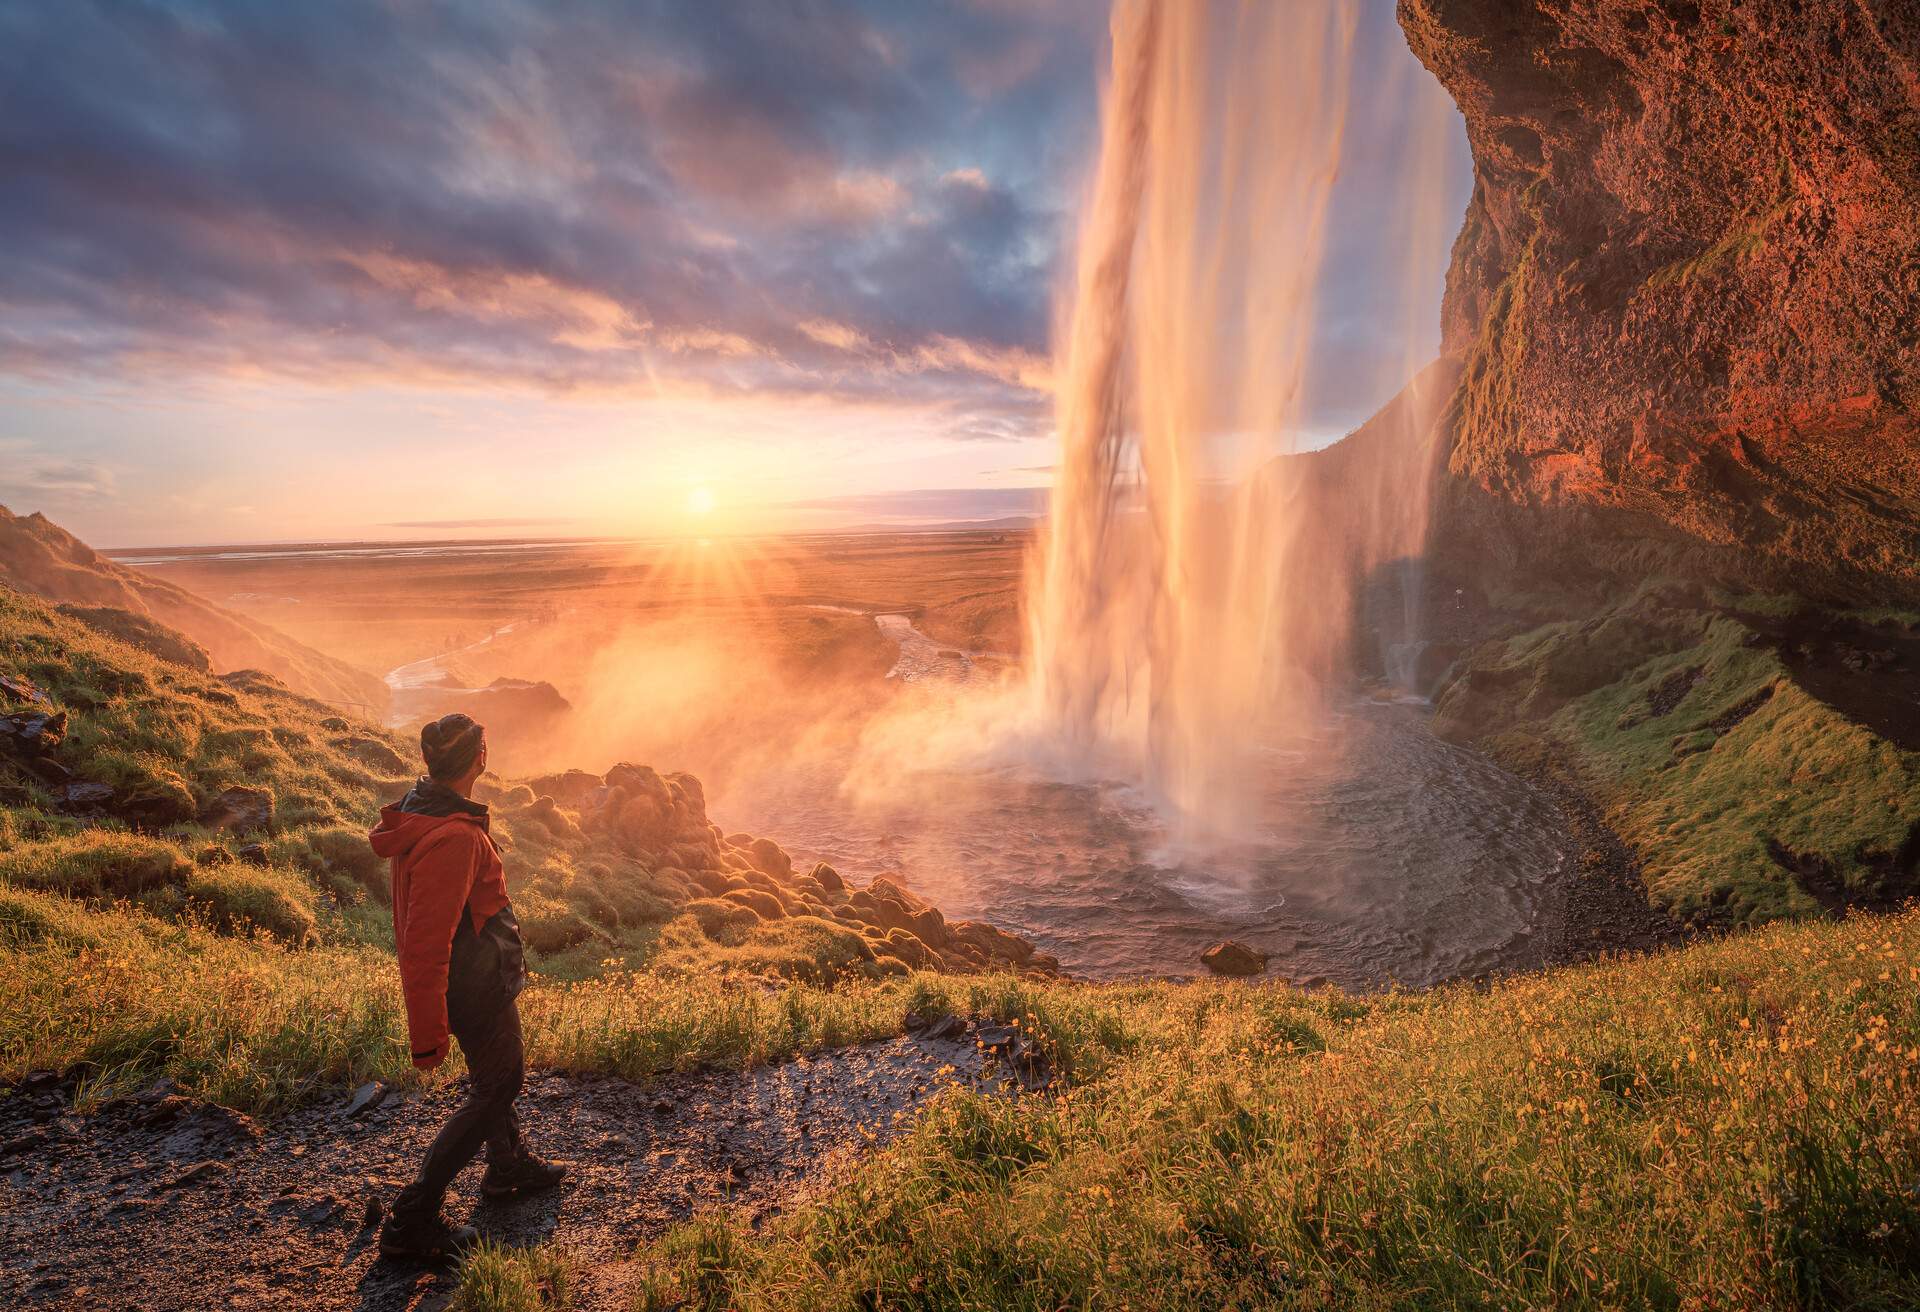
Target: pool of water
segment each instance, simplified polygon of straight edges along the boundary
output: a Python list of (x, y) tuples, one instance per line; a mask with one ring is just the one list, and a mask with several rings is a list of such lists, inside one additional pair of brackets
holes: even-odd
[[(1099, 977), (1196, 973), (1201, 951), (1229, 936), (1270, 952), (1276, 974), (1358, 988), (1425, 985), (1454, 977), (1535, 964), (1553, 889), (1573, 846), (1551, 799), (1481, 755), (1435, 738), (1423, 705), (1357, 700), (1332, 712), (1311, 739), (1259, 752), (1260, 821), (1240, 844), (1202, 856), (1175, 856), (1160, 817), (1135, 790), (1119, 782), (1061, 782), (1020, 766), (918, 775), (874, 800), (857, 800), (842, 787), (844, 763), (823, 759), (731, 786), (713, 809), (724, 825), (775, 835), (800, 859), (826, 859), (857, 884), (884, 873), (899, 878), (956, 917), (982, 918), (1029, 937), (1077, 974)], [(903, 641), (899, 678), (967, 674), (965, 656)]]

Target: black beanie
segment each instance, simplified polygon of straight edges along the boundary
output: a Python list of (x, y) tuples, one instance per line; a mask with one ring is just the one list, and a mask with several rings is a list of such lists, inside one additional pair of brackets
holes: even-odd
[(420, 738), (422, 754), (430, 776), (443, 782), (458, 779), (470, 769), (477, 757), (484, 740), (484, 728), (464, 713), (454, 713), (422, 726)]

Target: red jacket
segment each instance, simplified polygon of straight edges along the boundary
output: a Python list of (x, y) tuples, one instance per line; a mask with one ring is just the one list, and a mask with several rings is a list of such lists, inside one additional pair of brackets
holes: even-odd
[(394, 932), (414, 1064), (424, 1069), (436, 1066), (447, 1055), (449, 1030), (447, 998), (449, 961), (462, 907), (468, 908), (474, 931), (509, 903), (501, 859), (488, 833), (485, 817), (461, 813), (439, 816), (403, 812), (398, 804), (383, 809), (380, 823), (369, 835), (375, 853), (390, 859)]

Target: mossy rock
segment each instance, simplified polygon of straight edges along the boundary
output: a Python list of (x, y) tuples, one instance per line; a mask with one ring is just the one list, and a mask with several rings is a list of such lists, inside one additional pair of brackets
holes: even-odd
[(764, 921), (784, 919), (787, 915), (786, 909), (774, 894), (755, 888), (728, 891), (721, 900), (735, 903), (752, 910), (759, 919)]
[(311, 940), (317, 929), (314, 888), (295, 873), (281, 868), (262, 869), (238, 864), (194, 868), (186, 879), (183, 890), (187, 904), (210, 926), (223, 933), (243, 933), (256, 928), (284, 941), (299, 944)]
[(732, 901), (708, 898), (689, 901), (682, 910), (697, 922), (703, 934), (710, 940), (721, 943), (736, 942), (751, 926), (761, 923), (759, 915), (751, 908)]

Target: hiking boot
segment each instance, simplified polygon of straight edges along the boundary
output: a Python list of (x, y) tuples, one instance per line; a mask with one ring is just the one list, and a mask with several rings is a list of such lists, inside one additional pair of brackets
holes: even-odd
[(481, 1193), (487, 1198), (502, 1199), (521, 1194), (538, 1192), (554, 1188), (564, 1179), (568, 1169), (560, 1163), (546, 1161), (526, 1153), (504, 1167), (489, 1162), (481, 1183)]
[(470, 1226), (450, 1224), (437, 1213), (421, 1220), (391, 1215), (381, 1229), (378, 1246), (381, 1256), (389, 1258), (435, 1261), (458, 1256), (478, 1241), (478, 1232)]

